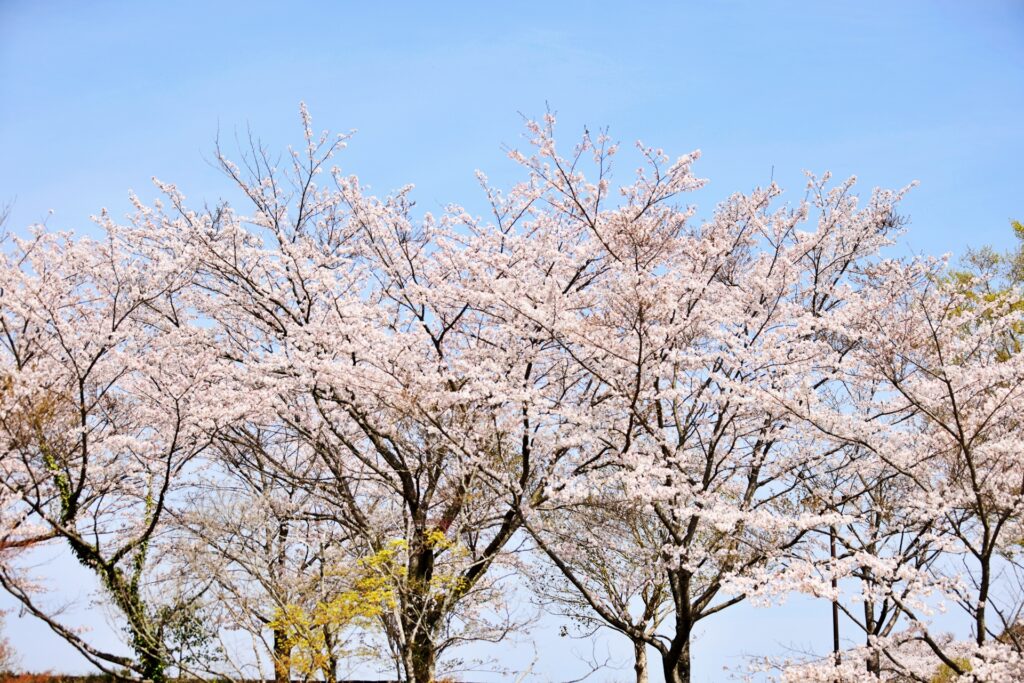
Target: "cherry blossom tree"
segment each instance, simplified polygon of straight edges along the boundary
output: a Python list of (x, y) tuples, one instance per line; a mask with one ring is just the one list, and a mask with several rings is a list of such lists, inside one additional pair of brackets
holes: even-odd
[[(614, 148), (588, 135), (567, 159), (556, 153), (552, 119), (531, 126), (536, 155), (512, 154), (529, 169), (530, 179), (518, 192), (534, 196), (532, 215), (519, 226), (536, 253), (491, 280), (493, 294), (515, 315), (557, 341), (572, 366), (566, 373), (589, 401), (562, 401), (558, 408), (569, 416), (561, 436), (572, 449), (541, 498), (522, 510), (528, 524), (543, 525), (543, 504), (567, 505), (620, 500), (646, 515), (665, 538), (658, 560), (672, 597), (673, 612), (664, 631), (644, 636), (661, 655), (666, 681), (691, 680), (690, 641), (695, 624), (755, 594), (786, 590), (780, 559), (826, 518), (826, 508), (801, 509), (794, 474), (812, 469), (825, 458), (810, 431), (770, 397), (798, 393), (813, 368), (834, 361), (848, 351), (825, 332), (846, 322), (846, 299), (858, 294), (855, 278), (899, 226), (892, 208), (900, 193), (878, 192), (860, 209), (848, 183), (827, 191), (823, 180), (810, 183), (812, 201), (787, 210), (771, 208), (780, 191), (775, 186), (731, 198), (699, 227), (688, 224), (693, 211), (674, 204), (675, 195), (701, 185), (689, 172), (695, 154), (671, 164), (659, 151), (641, 148), (648, 164), (635, 183), (620, 190), (621, 201), (612, 204), (608, 173)], [(569, 562), (555, 562), (597, 614), (631, 637), (642, 635), (589, 590)], [(819, 217), (816, 231), (800, 232), (813, 207)], [(580, 169), (592, 159), (597, 178), (588, 181)], [(510, 253), (514, 253), (514, 239), (499, 230)]]
[[(903, 642), (898, 636), (908, 622), (902, 605), (928, 592), (933, 583), (928, 577), (930, 568), (941, 558), (944, 547), (941, 530), (930, 520), (920, 518), (913, 503), (913, 485), (900, 473), (883, 466), (857, 446), (848, 446), (835, 449), (835, 459), (800, 477), (808, 504), (825, 507), (835, 514), (835, 523), (812, 531), (809, 540), (791, 553), (788, 572), (800, 578), (800, 590), (815, 596), (829, 599), (832, 604), (833, 656), (824, 669), (852, 668), (862, 678), (866, 673), (876, 676), (892, 670), (893, 664), (887, 661), (879, 644), (885, 642)], [(853, 652), (842, 651), (840, 615), (846, 618), (841, 623), (855, 628), (854, 637), (863, 639), (863, 647)], [(850, 591), (840, 591), (840, 582), (849, 583), (854, 580), (858, 589)]]
[[(855, 447), (865, 458), (855, 471), (874, 470), (899, 491), (884, 504), (872, 498), (874, 489), (865, 489), (867, 512), (879, 518), (854, 520), (874, 535), (895, 533), (902, 543), (895, 554), (863, 541), (852, 550), (846, 575), (859, 577), (864, 605), (880, 601), (906, 617), (906, 628), (891, 635), (875, 633), (859, 656), (876, 675), (884, 667), (901, 675), (928, 678), (939, 668), (969, 680), (1014, 680), (1021, 675), (1020, 647), (1013, 636), (1020, 613), (1017, 556), (1022, 496), (1019, 405), (1024, 377), (1020, 355), (1013, 349), (1020, 327), (1019, 291), (993, 288), (965, 277), (950, 277), (937, 265), (925, 262), (912, 264), (883, 263), (871, 277), (874, 292), (847, 334), (858, 336), (857, 348), (837, 364), (835, 375), (847, 389), (840, 402), (807, 393), (797, 405), (825, 435)], [(929, 623), (936, 605), (959, 605), (971, 621), (973, 637), (970, 642), (952, 640)]]
[[(221, 156), (221, 165), (251, 203), (253, 214), (244, 218), (225, 205), (213, 211), (191, 212), (173, 186), (162, 185), (169, 206), (140, 207), (130, 229), (169, 260), (194, 262), (196, 302), (216, 337), (215, 351), (225, 367), (221, 390), (231, 396), (218, 419), (286, 425), (324, 473), (315, 480), (293, 478), (331, 508), (330, 517), (365, 556), (373, 556), (397, 544), (402, 570), (394, 572), (395, 607), (380, 618), (407, 680), (433, 681), (439, 653), (467, 639), (503, 637), (507, 624), (489, 622), (483, 605), (496, 605), (501, 595), (489, 572), (515, 538), (520, 523), (509, 481), (527, 489), (534, 482), (528, 444), (513, 436), (525, 400), (505, 393), (508, 376), (533, 381), (530, 360), (521, 351), (530, 344), (474, 306), (468, 294), (465, 247), (444, 220), (412, 218), (408, 188), (384, 200), (365, 196), (357, 180), (333, 170), (333, 189), (317, 186), (317, 177), (344, 140), (314, 136), (305, 113), (307, 148), (292, 153), (288, 170), (278, 172), (258, 145), (245, 158), (246, 172)], [(289, 463), (276, 462), (278, 476), (289, 474)]]
[[(1019, 333), (1021, 316), (1017, 291), (977, 301), (971, 290), (953, 286), (932, 286), (908, 299), (905, 315), (887, 317), (883, 346), (876, 348), (874, 369), (884, 378), (922, 425), (907, 453), (885, 454), (895, 468), (915, 464), (914, 479), (923, 501), (935, 506), (931, 510), (955, 543), (948, 551), (960, 566), (947, 577), (950, 594), (972, 619), (976, 645), (981, 648), (1014, 624), (1020, 605), (1005, 605), (996, 593), (1000, 557), (1016, 552), (1021, 514), (1024, 509), (1024, 462), (1019, 445), (1021, 423), (1018, 406), (1024, 397), (1024, 360), (1019, 353), (1007, 353), (1007, 342)], [(944, 664), (960, 675), (962, 667), (929, 642)], [(895, 328), (894, 321), (906, 323), (903, 329)], [(995, 656), (979, 652), (978, 657)]]
[(38, 617), (100, 669), (123, 668), (157, 681), (173, 662), (174, 640), (189, 612), (192, 595), (167, 595), (150, 586), (161, 574), (151, 557), (168, 508), (191, 461), (205, 448), (212, 423), (200, 400), (209, 388), (211, 359), (179, 298), (190, 277), (172, 263), (155, 264), (133, 250), (104, 216), (105, 241), (80, 240), (39, 230), (26, 239), (15, 238), (3, 255), (0, 312), (2, 371), (5, 388), (0, 430), (4, 452), (3, 491), (10, 501), (4, 517), (23, 520), (64, 544), (81, 565), (93, 573), (128, 634), (132, 658), (96, 648), (44, 603), (32, 578), (5, 562), (0, 568), (0, 582), (28, 613)]

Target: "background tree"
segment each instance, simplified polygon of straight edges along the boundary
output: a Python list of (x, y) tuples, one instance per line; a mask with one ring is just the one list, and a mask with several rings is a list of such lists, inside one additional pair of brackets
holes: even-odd
[[(573, 368), (567, 372), (590, 400), (562, 403), (575, 406), (565, 426), (570, 455), (545, 493), (561, 505), (582, 504), (594, 497), (641, 511), (666, 539), (658, 560), (672, 599), (672, 612), (664, 631), (648, 635), (650, 645), (660, 652), (667, 681), (687, 681), (691, 675), (690, 643), (695, 624), (759, 592), (785, 590), (779, 559), (819, 523), (824, 510), (800, 510), (792, 476), (813, 467), (824, 455), (808, 449), (810, 435), (762, 394), (796, 392), (813, 366), (832, 362), (845, 351), (812, 331), (843, 325), (845, 299), (858, 293), (855, 279), (897, 227), (892, 207), (900, 194), (876, 192), (865, 208), (859, 210), (849, 182), (827, 192), (817, 180), (809, 186), (819, 215), (817, 231), (799, 232), (812, 207), (772, 210), (778, 187), (733, 197), (697, 228), (687, 224), (693, 211), (672, 203), (677, 194), (701, 185), (690, 173), (692, 154), (671, 165), (659, 151), (641, 148), (648, 164), (635, 183), (619, 190), (620, 204), (611, 201), (607, 139), (586, 137), (567, 159), (557, 155), (553, 139), (553, 118), (530, 126), (537, 152), (531, 157), (513, 153), (530, 171), (530, 180), (518, 191), (543, 198), (530, 221), (521, 226), (534, 245), (551, 245), (551, 250), (517, 263), (506, 278), (496, 279), (495, 292), (510, 309), (556, 340)], [(592, 157), (597, 178), (589, 181), (580, 169)], [(560, 567), (574, 586), (583, 584), (564, 561)], [(608, 612), (601, 616), (623, 630), (630, 626)], [(589, 604), (601, 613), (600, 599)]]
[[(172, 561), (182, 569), (210, 582), (208, 613), (225, 628), (247, 634), (251, 645), (260, 644), (272, 662), (275, 681), (291, 680), (293, 638), (279, 616), (309, 610), (331, 598), (330, 562), (343, 566), (344, 539), (332, 536), (333, 524), (322, 520), (316, 501), (306, 488), (295, 483), (315, 479), (316, 461), (286, 429), (239, 423), (220, 430), (209, 466), (190, 491), (186, 502), (173, 512), (183, 534)], [(230, 662), (243, 678), (247, 667), (235, 656)], [(287, 467), (287, 478), (278, 473), (277, 467)]]
[[(942, 665), (955, 674), (997, 680), (1020, 667), (1020, 654), (996, 639), (1017, 617), (1013, 588), (999, 579), (1017, 534), (1012, 530), (1024, 504), (1017, 432), (1021, 425), (1015, 407), (1024, 388), (1020, 354), (1007, 354), (1008, 342), (1020, 327), (1019, 291), (1009, 290), (979, 297), (976, 281), (952, 278), (924, 263), (905, 266), (887, 265), (874, 281), (874, 308), (866, 307), (859, 318), (863, 343), (845, 359), (839, 370), (850, 384), (882, 384), (884, 391), (848, 392), (845, 402), (828, 406), (805, 396), (817, 427), (870, 453), (876, 467), (902, 479), (907, 487), (900, 506), (908, 529), (926, 529), (943, 556), (922, 565), (886, 562), (884, 556), (864, 556), (875, 564), (877, 576), (887, 572), (906, 588), (889, 590), (886, 597), (909, 618), (908, 630), (889, 643), (880, 642), (885, 657), (906, 675), (927, 677)], [(933, 594), (962, 607), (974, 626), (971, 643), (951, 641), (928, 626), (931, 603), (926, 598)], [(917, 643), (932, 655), (922, 658)]]
[(19, 662), (16, 652), (5, 634), (5, 624), (4, 615), (0, 614), (0, 674), (5, 675), (15, 673)]
[(649, 679), (647, 653), (648, 643), (671, 612), (669, 587), (659, 566), (659, 557), (666, 540), (647, 517), (623, 503), (608, 504), (599, 499), (586, 504), (562, 507), (538, 505), (534, 510), (539, 519), (528, 526), (538, 545), (556, 567), (543, 567), (531, 576), (531, 583), (546, 611), (573, 620), (583, 629), (583, 637), (591, 637), (597, 628), (604, 627), (618, 631), (629, 638), (633, 647), (634, 669), (637, 683), (646, 683)]
[(1011, 220), (1010, 227), (1019, 244), (1003, 253), (998, 252), (990, 246), (984, 246), (977, 249), (970, 249), (964, 257), (962, 265), (964, 269), (956, 274), (962, 276), (981, 276), (978, 284), (990, 288), (986, 293), (990, 293), (992, 287), (1020, 286), (1024, 281), (1024, 224), (1016, 220)]

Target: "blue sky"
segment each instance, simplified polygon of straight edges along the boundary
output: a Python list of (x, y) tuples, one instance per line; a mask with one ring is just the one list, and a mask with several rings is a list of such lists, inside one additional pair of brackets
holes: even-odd
[[(129, 188), (151, 197), (150, 176), (176, 183), (196, 203), (231, 194), (226, 182), (207, 164), (217, 132), (228, 142), (248, 126), (273, 149), (298, 140), (298, 101), (307, 101), (317, 128), (360, 131), (338, 162), (382, 192), (412, 182), (421, 209), (435, 211), (448, 202), (480, 203), (473, 172), (478, 167), (499, 183), (518, 177), (501, 146), (521, 144), (521, 113), (538, 116), (548, 103), (559, 115), (562, 141), (571, 142), (584, 126), (609, 126), (612, 137), (627, 143), (639, 138), (674, 154), (703, 149), (697, 172), (712, 181), (698, 196), (702, 216), (729, 194), (776, 178), (795, 202), (803, 195), (803, 169), (858, 175), (865, 189), (921, 181), (902, 207), (912, 220), (903, 247), (917, 252), (961, 254), (967, 245), (1010, 246), (1009, 218), (1024, 218), (1024, 2), (842, 2), (566, 3), (126, 2), (36, 2), (0, 0), (0, 202), (14, 202), (9, 227), (17, 231), (48, 216), (51, 228), (89, 231), (88, 216), (103, 207), (125, 213)], [(827, 607), (799, 603), (782, 614), (742, 609), (721, 615), (697, 650), (698, 680), (715, 680), (736, 655), (782, 644), (817, 644), (827, 624), (811, 625), (809, 615), (827, 619)], [(38, 629), (12, 617), (7, 626), (31, 668), (81, 668)], [(557, 680), (571, 675), (567, 646), (547, 642), (537, 666)]]

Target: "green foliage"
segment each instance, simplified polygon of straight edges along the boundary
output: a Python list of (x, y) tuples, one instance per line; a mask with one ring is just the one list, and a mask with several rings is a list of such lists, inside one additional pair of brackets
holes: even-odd
[(161, 627), (163, 645), (167, 651), (169, 660), (187, 668), (194, 667), (209, 668), (210, 664), (223, 660), (223, 653), (220, 648), (216, 632), (197, 609), (194, 605), (179, 605), (161, 605), (155, 612), (155, 620)]
[[(930, 679), (930, 683), (952, 683), (958, 679), (958, 674), (951, 668), (943, 663), (934, 676)], [(953, 660), (957, 666), (966, 672), (972, 671), (969, 661), (964, 658), (958, 658)]]
[(969, 250), (963, 261), (964, 270), (955, 272), (954, 277), (961, 279), (977, 278), (984, 273), (988, 273), (996, 290), (1004, 290), (1014, 286), (1024, 285), (1024, 225), (1021, 221), (1013, 220), (1010, 226), (1018, 243), (1016, 247), (1004, 253), (997, 252), (989, 246)]
[[(947, 283), (959, 292), (965, 302), (957, 312), (975, 311), (998, 302), (1014, 289), (1024, 287), (1024, 224), (1016, 220), (1011, 222), (1012, 231), (1020, 243), (1015, 249), (1005, 253), (999, 253), (988, 246), (969, 251), (963, 261), (963, 269), (951, 271)], [(1003, 361), (1020, 352), (1024, 343), (1024, 324), (1018, 324), (1010, 331), (998, 360)], [(1024, 310), (1024, 300), (1013, 303), (1008, 307), (992, 307), (979, 318), (983, 321), (992, 317)]]
[(1015, 251), (1008, 255), (1009, 275), (1011, 282), (1018, 284), (1024, 283), (1024, 223), (1015, 220), (1010, 222), (1016, 238), (1020, 243)]

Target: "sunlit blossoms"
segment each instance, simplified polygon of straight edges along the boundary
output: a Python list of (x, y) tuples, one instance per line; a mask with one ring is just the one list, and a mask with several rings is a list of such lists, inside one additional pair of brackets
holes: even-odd
[[(795, 593), (823, 601), (821, 630), (836, 630), (836, 649), (788, 659), (750, 653), (749, 672), (787, 681), (1016, 681), (1024, 677), (1019, 558), (1024, 526), (1023, 309), (1019, 284), (950, 270), (941, 260), (893, 258), (902, 190), (856, 195), (854, 182), (809, 176), (801, 201), (786, 203), (776, 184), (728, 197), (703, 220), (682, 200), (704, 183), (695, 173), (697, 151), (672, 160), (661, 151), (638, 144), (639, 172), (624, 186), (612, 174), (618, 146), (588, 132), (570, 152), (555, 145), (553, 116), (528, 124), (528, 149), (509, 152), (523, 179), (504, 192), (479, 175), (489, 214), (453, 205), (437, 216), (415, 212), (410, 187), (381, 198), (331, 164), (348, 139), (315, 133), (303, 107), (304, 142), (279, 160), (255, 143), (236, 163), (218, 149), (218, 164), (240, 192), (244, 204), (192, 205), (173, 184), (157, 182), (163, 200), (136, 206), (124, 222), (102, 214), (92, 240), (36, 229), (4, 246), (0, 284), (0, 586), (102, 670), (155, 680), (175, 675), (339, 681), (361, 666), (417, 683), (430, 683), (458, 668), (458, 646), (470, 641), (499, 642), (533, 619), (529, 590), (555, 615), (571, 618), (582, 633), (607, 628), (631, 641), (637, 682), (657, 669), (669, 683), (689, 682), (700, 653), (695, 628), (745, 600), (768, 610)], [(24, 558), (43, 546), (62, 547), (96, 578), (98, 594), (123, 629), (125, 648), (108, 652), (71, 624), (45, 594), (49, 586)]]

